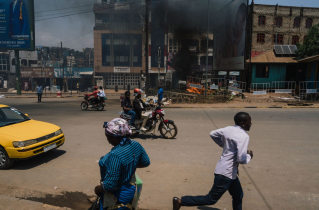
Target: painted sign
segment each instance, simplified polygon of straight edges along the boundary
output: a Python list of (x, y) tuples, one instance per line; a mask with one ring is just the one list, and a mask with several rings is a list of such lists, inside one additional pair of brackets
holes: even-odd
[(54, 78), (54, 68), (52, 67), (48, 67), (44, 68), (38, 67), (36, 68), (29, 67), (25, 68), (21, 68), (21, 78)]
[(306, 91), (307, 95), (309, 93), (317, 93), (317, 89), (307, 89), (307, 93)]
[(114, 67), (114, 72), (117, 73), (130, 73), (130, 67)]
[(210, 88), (211, 90), (215, 89), (219, 89), (218, 86), (219, 85), (211, 85)]
[(265, 91), (253, 91), (253, 95), (266, 95), (267, 93), (266, 89)]
[(234, 87), (230, 87), (229, 85), (228, 90), (231, 91), (242, 93), (243, 91), (244, 90)]
[(0, 49), (17, 50), (35, 50), (35, 42), (34, 35), (35, 37), (34, 28), (34, 0), (1, 0), (0, 7)]
[(190, 82), (189, 87), (191, 87), (201, 89), (204, 87), (201, 85), (195, 84), (191, 84)]
[(280, 90), (275, 90), (275, 93), (292, 93), (292, 89), (278, 89)]

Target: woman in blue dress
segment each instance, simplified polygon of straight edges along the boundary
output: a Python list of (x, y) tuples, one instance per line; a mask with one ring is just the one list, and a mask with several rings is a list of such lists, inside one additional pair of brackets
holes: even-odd
[(101, 184), (95, 187), (95, 191), (96, 195), (100, 196), (100, 210), (110, 210), (114, 209), (121, 210), (133, 210), (132, 203), (136, 190), (136, 185), (134, 181), (136, 168), (144, 168), (150, 166), (150, 161), (148, 156), (143, 147), (139, 143), (128, 138), (132, 132), (125, 120), (117, 118), (106, 124), (105, 129), (105, 134), (109, 143), (114, 146), (109, 153), (102, 157), (99, 162), (101, 177)]

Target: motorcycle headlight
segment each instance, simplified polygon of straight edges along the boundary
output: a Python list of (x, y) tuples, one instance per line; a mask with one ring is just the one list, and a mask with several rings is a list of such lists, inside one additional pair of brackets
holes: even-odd
[(61, 129), (59, 129), (59, 130), (55, 132), (55, 136), (57, 136), (63, 133)]
[(162, 109), (161, 114), (165, 115), (165, 111), (163, 110)]

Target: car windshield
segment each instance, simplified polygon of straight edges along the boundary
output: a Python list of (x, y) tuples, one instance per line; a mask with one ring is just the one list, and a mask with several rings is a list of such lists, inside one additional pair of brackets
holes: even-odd
[(12, 107), (7, 107), (3, 108), (0, 108), (0, 127), (1, 127), (14, 124), (20, 123), (26, 121), (31, 119), (25, 115), (24, 114), (20, 112), (16, 109)]

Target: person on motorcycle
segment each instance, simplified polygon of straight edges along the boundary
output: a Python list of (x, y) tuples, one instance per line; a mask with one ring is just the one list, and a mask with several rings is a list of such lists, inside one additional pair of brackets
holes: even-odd
[(143, 91), (137, 88), (134, 91), (135, 100), (134, 98), (133, 103), (133, 107), (135, 112), (136, 112), (138, 120), (139, 119), (143, 119), (143, 123), (141, 128), (139, 129), (142, 131), (147, 131), (147, 129), (145, 127), (146, 124), (148, 119), (149, 114), (145, 114), (146, 109), (146, 105), (141, 99), (141, 94)]
[(91, 97), (89, 96), (94, 96), (94, 97), (89, 99), (89, 102), (91, 106), (94, 102), (97, 102), (97, 99), (98, 95), (97, 94), (99, 93), (98, 88), (96, 85), (94, 88), (94, 92), (91, 94), (86, 94), (86, 96)]
[(134, 123), (136, 115), (135, 110), (134, 112), (133, 107), (131, 103), (130, 96), (130, 92), (128, 91), (125, 92), (125, 97), (122, 101), (121, 103), (121, 107), (122, 107), (125, 114), (130, 115), (131, 115), (131, 118), (130, 125), (129, 125), (131, 129), (134, 127)]
[(99, 91), (97, 95), (98, 97), (97, 102), (99, 102), (103, 100), (103, 99), (106, 95), (105, 96), (105, 91), (104, 91), (102, 86), (100, 86), (99, 89)]

